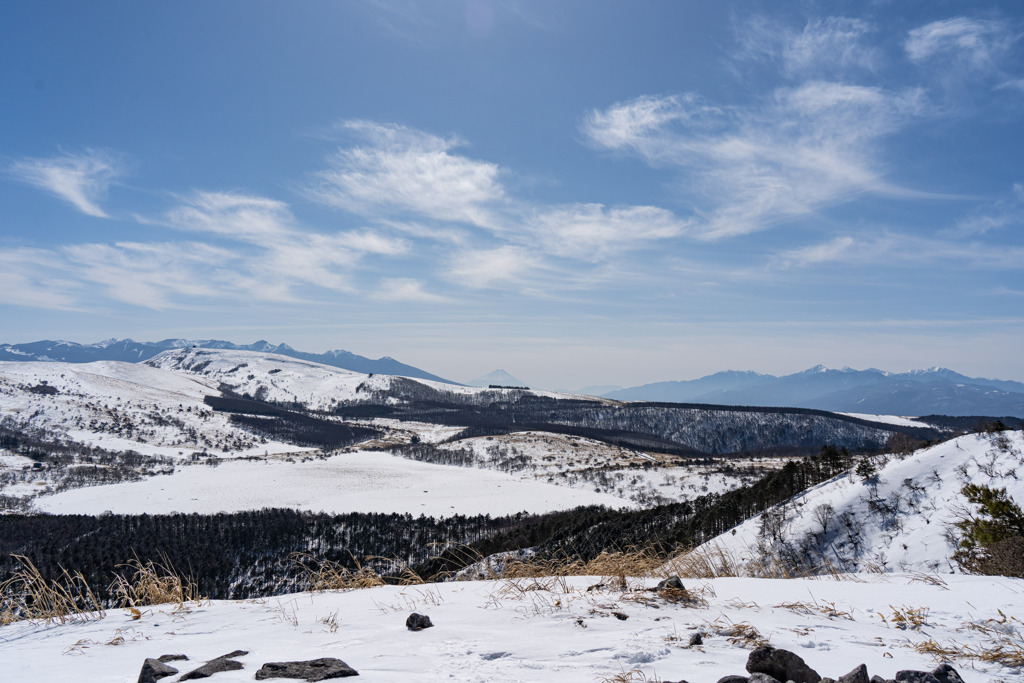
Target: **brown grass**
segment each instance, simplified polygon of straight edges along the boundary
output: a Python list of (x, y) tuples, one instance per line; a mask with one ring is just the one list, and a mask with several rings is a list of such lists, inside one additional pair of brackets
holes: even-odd
[(109, 591), (115, 595), (119, 607), (127, 609), (137, 618), (142, 615), (137, 611), (139, 607), (172, 603), (179, 609), (184, 609), (186, 603), (203, 601), (195, 583), (189, 578), (183, 578), (166, 557), (160, 564), (149, 561), (144, 563), (136, 557), (127, 563), (119, 566), (131, 570), (130, 579), (118, 574), (111, 585)]
[(22, 568), (7, 580), (0, 584), (0, 626), (23, 620), (36, 620), (48, 623), (84, 622), (93, 619), (101, 619), (106, 615), (103, 606), (80, 572), (71, 573), (62, 567), (60, 576), (47, 582), (32, 562), (25, 556), (13, 555)]

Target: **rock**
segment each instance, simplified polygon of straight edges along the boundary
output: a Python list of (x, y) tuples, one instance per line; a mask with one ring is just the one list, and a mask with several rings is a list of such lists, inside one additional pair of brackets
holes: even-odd
[(690, 636), (689, 642), (689, 646), (702, 645), (703, 643), (703, 634), (699, 631)]
[(783, 683), (775, 678), (767, 674), (761, 673), (752, 673), (748, 680), (751, 683)]
[(793, 681), (797, 683), (819, 683), (822, 677), (807, 665), (804, 660), (794, 653), (769, 646), (762, 646), (752, 651), (748, 658), (746, 668), (749, 673), (765, 673), (781, 681)]
[[(873, 675), (870, 680), (870, 683), (890, 683), (890, 681), (881, 677), (877, 675)], [(891, 683), (895, 683), (895, 681), (891, 681)]]
[(743, 676), (735, 675), (728, 675), (721, 678), (716, 683), (748, 683), (748, 678)]
[(659, 591), (668, 589), (677, 590), (686, 590), (681, 580), (678, 576), (673, 576), (659, 582), (655, 589)]
[(624, 621), (628, 619), (629, 617), (628, 615), (622, 612), (616, 612), (612, 612), (612, 614), (618, 619)]
[(173, 661), (187, 661), (188, 657), (183, 654), (165, 654), (157, 658), (160, 662), (165, 663)]
[(342, 660), (334, 658), (322, 658), (314, 660), (289, 662), (276, 662), (266, 663), (255, 675), (256, 680), (262, 680), (272, 678), (281, 678), (304, 679), (312, 682), (359, 675), (357, 671), (353, 669)]
[(180, 677), (178, 681), (206, 678), (220, 672), (238, 670), (243, 668), (243, 664), (231, 658), (248, 654), (248, 651), (237, 650), (230, 653), (223, 655)]
[(434, 625), (428, 616), (414, 613), (407, 618), (406, 625), (409, 630), (418, 631), (435, 626)]
[(147, 658), (144, 662), (138, 678), (138, 683), (156, 683), (158, 680), (178, 673), (178, 670), (167, 665), (158, 659)]
[(934, 677), (942, 683), (964, 683), (963, 679), (953, 667), (948, 663), (943, 663), (931, 672)]
[(820, 683), (837, 683), (834, 679), (827, 677), (823, 677)]
[(865, 664), (861, 664), (850, 672), (838, 679), (838, 683), (870, 683), (870, 679), (868, 675), (867, 669)]
[(895, 681), (909, 683), (939, 683), (939, 681), (935, 676), (928, 672), (912, 670), (901, 670), (896, 673)]

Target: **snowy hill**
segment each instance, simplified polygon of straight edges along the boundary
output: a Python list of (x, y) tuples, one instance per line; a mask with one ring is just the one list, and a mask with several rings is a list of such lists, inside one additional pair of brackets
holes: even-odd
[(147, 360), (164, 351), (182, 348), (200, 348), (264, 352), (287, 356), (342, 368), (361, 373), (376, 373), (396, 375), (446, 382), (447, 380), (386, 356), (375, 360), (343, 350), (331, 350), (321, 354), (310, 353), (297, 350), (286, 344), (272, 344), (263, 340), (250, 344), (241, 345), (221, 340), (202, 340), (168, 339), (156, 342), (139, 342), (129, 339), (109, 339), (91, 344), (81, 344), (73, 342), (46, 340), (21, 344), (0, 344), (0, 361), (41, 361), (78, 363), (111, 360), (133, 363)]
[(699, 552), (742, 564), (780, 556), (814, 564), (827, 563), (846, 570), (918, 571), (947, 573), (960, 570), (950, 559), (955, 546), (950, 537), (953, 523), (962, 518), (969, 507), (960, 489), (968, 482), (1005, 489), (1019, 503), (1024, 502), (1024, 482), (1017, 471), (1024, 465), (1024, 432), (965, 435), (904, 457), (884, 456), (878, 460), (876, 476), (865, 480), (851, 470), (753, 518), (698, 548)]

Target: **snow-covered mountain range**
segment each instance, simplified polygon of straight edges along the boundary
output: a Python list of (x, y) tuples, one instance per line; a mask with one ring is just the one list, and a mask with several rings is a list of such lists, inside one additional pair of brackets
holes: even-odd
[(168, 339), (156, 342), (139, 342), (129, 339), (109, 339), (91, 344), (80, 344), (75, 342), (46, 340), (20, 344), (0, 344), (0, 361), (42, 361), (80, 363), (102, 360), (113, 360), (133, 363), (147, 360), (167, 350), (186, 348), (202, 348), (253, 351), (283, 355), (350, 370), (361, 373), (375, 373), (406, 376), (444, 382), (449, 381), (418, 368), (400, 362), (387, 356), (374, 360), (343, 350), (332, 350), (319, 354), (310, 353), (297, 350), (286, 344), (272, 344), (264, 340), (242, 345), (220, 340), (202, 340)]
[(602, 396), (619, 400), (663, 401), (755, 406), (791, 406), (843, 412), (901, 415), (992, 415), (1024, 417), (1024, 382), (968, 377), (944, 368), (934, 368), (903, 373), (890, 373), (879, 370), (829, 369), (819, 365), (801, 372), (779, 377), (751, 372), (725, 371), (693, 380), (660, 382), (608, 392)]

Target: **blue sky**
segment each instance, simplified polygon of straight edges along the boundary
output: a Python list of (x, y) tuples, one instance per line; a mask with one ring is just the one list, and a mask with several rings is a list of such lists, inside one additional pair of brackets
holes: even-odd
[(452, 379), (469, 380), (499, 366), (535, 386), (570, 388), (692, 378), (728, 368), (784, 373), (822, 364), (897, 371), (941, 365), (969, 374), (1024, 380), (1024, 10), (1018, 2), (372, 2), (11, 2), (0, 6), (0, 341), (195, 338), (283, 342), (314, 352), (338, 347), (372, 357), (389, 355)]

